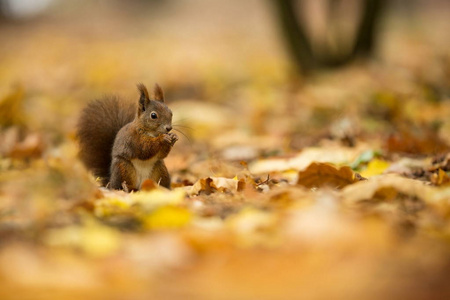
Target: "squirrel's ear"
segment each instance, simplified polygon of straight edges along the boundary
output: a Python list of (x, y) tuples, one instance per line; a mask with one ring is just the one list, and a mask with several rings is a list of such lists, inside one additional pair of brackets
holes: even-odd
[(153, 94), (154, 100), (162, 102), (164, 102), (164, 94), (162, 88), (157, 84), (156, 83), (154, 87)]
[(144, 112), (148, 103), (150, 102), (149, 94), (147, 88), (141, 83), (140, 82), (137, 86), (140, 93), (139, 104), (139, 112)]

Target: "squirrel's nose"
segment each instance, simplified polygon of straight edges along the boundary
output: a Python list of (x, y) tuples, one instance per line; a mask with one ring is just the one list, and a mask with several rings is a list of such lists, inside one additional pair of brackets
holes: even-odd
[(165, 128), (167, 132), (170, 132), (172, 130), (172, 126), (166, 126)]

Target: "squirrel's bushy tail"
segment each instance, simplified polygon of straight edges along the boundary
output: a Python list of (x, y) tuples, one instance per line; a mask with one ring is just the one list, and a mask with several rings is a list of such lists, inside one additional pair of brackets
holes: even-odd
[(121, 103), (117, 97), (107, 97), (102, 99), (93, 101), (86, 106), (81, 113), (77, 126), (77, 136), (79, 141), (80, 149), (79, 156), (86, 167), (97, 177), (101, 179), (102, 185), (106, 185), (109, 181), (112, 149), (115, 138), (119, 130), (134, 119), (136, 111), (135, 105), (128, 103)]

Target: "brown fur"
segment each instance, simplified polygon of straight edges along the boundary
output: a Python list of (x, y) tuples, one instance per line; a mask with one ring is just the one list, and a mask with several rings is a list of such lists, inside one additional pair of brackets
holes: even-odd
[[(170, 189), (170, 177), (163, 160), (168, 154), (178, 138), (174, 133), (168, 133), (171, 129), (172, 111), (160, 100), (156, 101), (148, 99), (148, 91), (141, 83), (138, 87), (141, 95), (137, 105), (124, 105), (116, 98), (107, 98), (90, 103), (83, 111), (78, 123), (78, 136), (80, 143), (80, 156), (85, 165), (97, 176), (101, 178), (103, 186), (109, 182), (111, 188), (122, 189), (124, 183), (129, 191), (136, 190), (140, 188), (133, 160), (150, 161), (151, 167), (147, 177)], [(155, 86), (155, 94), (163, 98), (162, 89), (158, 86), (159, 92)], [(157, 119), (152, 118), (152, 114), (157, 114)]]
[(150, 179), (151, 179), (155, 182), (160, 184), (162, 186), (166, 187), (170, 187), (171, 183), (171, 181), (169, 173), (165, 165), (163, 159), (159, 160), (155, 163), (154, 170)]
[(102, 99), (94, 101), (88, 104), (82, 112), (78, 121), (77, 128), (77, 135), (80, 146), (80, 157), (85, 166), (92, 171), (95, 176), (100, 178), (103, 185), (108, 184), (110, 168), (112, 158), (111, 151), (116, 135), (123, 126), (133, 121), (136, 113), (136, 105), (119, 101), (117, 97), (107, 97)]
[(164, 94), (162, 88), (157, 84), (155, 84), (153, 92), (153, 96), (154, 100), (162, 102), (164, 102)]
[(144, 84), (140, 83), (137, 85), (139, 92), (140, 90), (141, 96), (142, 98), (142, 96), (149, 100), (150, 99), (148, 91)]

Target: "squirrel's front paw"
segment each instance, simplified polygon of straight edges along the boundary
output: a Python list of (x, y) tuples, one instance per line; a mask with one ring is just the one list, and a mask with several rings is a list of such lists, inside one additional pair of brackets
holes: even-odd
[(164, 141), (165, 141), (171, 145), (172, 147), (178, 139), (178, 137), (175, 133), (169, 132), (171, 133), (164, 134)]

